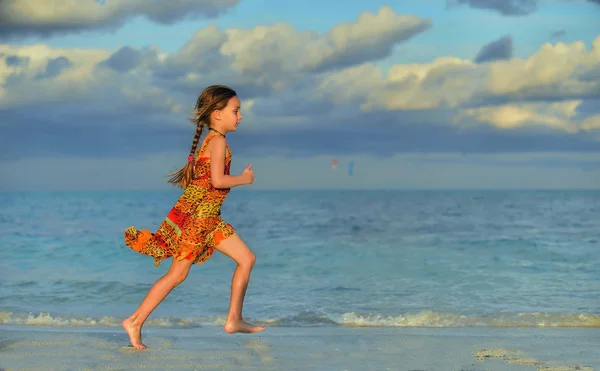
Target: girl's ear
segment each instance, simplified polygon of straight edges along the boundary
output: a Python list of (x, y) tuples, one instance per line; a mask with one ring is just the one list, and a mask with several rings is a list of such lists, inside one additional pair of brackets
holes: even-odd
[(220, 120), (221, 118), (221, 111), (219, 110), (214, 110), (211, 114), (212, 118), (216, 120)]

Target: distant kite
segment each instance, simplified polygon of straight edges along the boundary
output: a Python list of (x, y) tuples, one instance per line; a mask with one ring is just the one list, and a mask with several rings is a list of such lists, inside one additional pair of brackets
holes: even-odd
[(349, 176), (353, 176), (354, 161), (350, 161), (350, 162), (348, 166), (348, 174)]
[(333, 160), (332, 163), (332, 168), (337, 168), (338, 162), (337, 160)]

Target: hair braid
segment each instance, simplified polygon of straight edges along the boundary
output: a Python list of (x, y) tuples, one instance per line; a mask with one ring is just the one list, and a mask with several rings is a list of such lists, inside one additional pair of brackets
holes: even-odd
[(203, 122), (199, 124), (197, 124), (196, 128), (196, 132), (193, 141), (192, 145), (189, 156), (194, 156), (200, 136), (201, 136), (204, 126)]

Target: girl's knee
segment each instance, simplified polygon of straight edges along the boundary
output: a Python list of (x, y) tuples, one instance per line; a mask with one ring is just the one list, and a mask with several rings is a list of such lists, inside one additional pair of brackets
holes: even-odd
[(251, 268), (253, 267), (256, 261), (256, 257), (254, 253), (250, 251), (249, 252), (249, 253), (244, 255), (244, 256), (239, 262), (240, 265), (245, 266)]
[(255, 255), (241, 239), (237, 234), (235, 234), (220, 242), (220, 243), (214, 247), (219, 251), (232, 259), (241, 267), (246, 267), (251, 268), (254, 266), (256, 259)]
[(189, 271), (188, 269), (187, 271), (179, 272), (178, 273), (176, 277), (176, 281), (177, 285), (182, 284), (180, 283), (184, 282), (188, 275)]
[(182, 265), (177, 264), (177, 265), (172, 266), (168, 273), (167, 273), (169, 277), (174, 284), (174, 285), (178, 285), (185, 281), (188, 275), (190, 266), (188, 265), (180, 264)]
[(187, 277), (188, 273), (188, 271), (169, 271), (167, 275), (175, 287), (183, 282), (184, 282)]

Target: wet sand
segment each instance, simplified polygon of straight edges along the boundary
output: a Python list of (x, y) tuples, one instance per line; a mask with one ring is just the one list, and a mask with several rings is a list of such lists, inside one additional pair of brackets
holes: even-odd
[(600, 328), (382, 328), (350, 327), (268, 328), (260, 334), (246, 335), (225, 333), (217, 326), (190, 329), (150, 328), (143, 330), (143, 340), (149, 350), (138, 351), (128, 347), (128, 339), (124, 332), (116, 328), (49, 327), (27, 326), (0, 326), (0, 369), (9, 370), (350, 370), (465, 371), (516, 370), (545, 371), (600, 370)]

